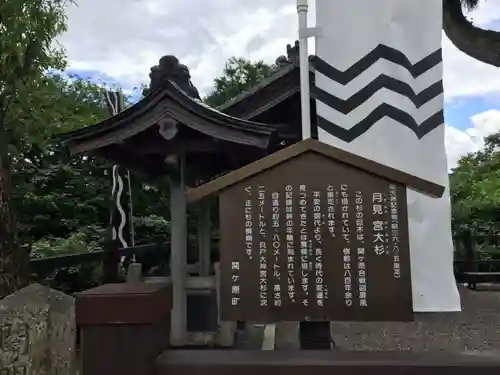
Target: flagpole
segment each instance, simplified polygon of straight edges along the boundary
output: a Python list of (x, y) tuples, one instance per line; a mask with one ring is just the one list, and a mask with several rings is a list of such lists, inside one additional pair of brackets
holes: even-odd
[(300, 77), (301, 109), (302, 131), (302, 139), (304, 140), (311, 137), (311, 127), (310, 104), (309, 62), (308, 53), (308, 25), (307, 21), (308, 7), (308, 0), (297, 0), (298, 22), (299, 26), (298, 30), (299, 34), (299, 55)]
[(127, 170), (128, 189), (129, 193), (129, 224), (130, 238), (132, 247), (135, 247), (135, 230), (134, 225), (133, 206), (132, 191), (130, 170)]

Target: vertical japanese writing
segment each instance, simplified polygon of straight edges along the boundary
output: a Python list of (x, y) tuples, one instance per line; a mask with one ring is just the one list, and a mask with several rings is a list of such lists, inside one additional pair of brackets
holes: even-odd
[(364, 239), (364, 199), (362, 191), (357, 191), (355, 197), (356, 221), (356, 238), (358, 242), (357, 255), (358, 292), (359, 306), (363, 307), (367, 307), (367, 281), (365, 256)]
[[(247, 194), (247, 199), (245, 199), (244, 207), (245, 227), (245, 254), (252, 260), (253, 242), (253, 224), (252, 209), (253, 203), (251, 198), (252, 196), (252, 189), (249, 185), (245, 190)], [(240, 261), (231, 261), (231, 269), (232, 273), (231, 278), (231, 306), (237, 306), (240, 301)]]
[(324, 306), (324, 298), (325, 300), (324, 292), (323, 247), (323, 241), (321, 232), (323, 224), (323, 218), (321, 210), (321, 195), (320, 191), (313, 191), (313, 220), (314, 230), (315, 250), (314, 254), (315, 258), (315, 278), (316, 300), (316, 305), (321, 307)]
[(279, 262), (281, 247), (281, 241), (280, 218), (281, 220), (280, 211), (280, 204), (279, 200), (280, 196), (279, 192), (274, 192), (271, 194), (272, 202), (271, 200), (272, 212), (272, 222), (273, 232), (272, 245), (273, 251), (273, 278), (274, 282), (273, 287), (273, 305), (276, 307), (280, 307), (282, 304), (281, 293), (281, 282), (280, 284), (281, 274)]
[(306, 185), (299, 185), (299, 198), (300, 220), (300, 242), (301, 264), (301, 280), (302, 288), (304, 293), (304, 297), (302, 301), (303, 306), (309, 307), (308, 295), (309, 291), (308, 279), (309, 275), (309, 243), (307, 223), (307, 190)]
[(351, 251), (350, 247), (343, 247), (343, 258), (344, 280), (344, 293), (345, 305), (349, 307), (353, 305), (352, 296), (353, 298), (352, 291), (352, 285), (351, 262)]
[(348, 187), (346, 184), (342, 184), (340, 189), (341, 201), (341, 224), (342, 236), (345, 242), (343, 250), (343, 258), (344, 280), (344, 295), (345, 305), (349, 307), (353, 305), (352, 282), (351, 259), (350, 237), (349, 218), (349, 200)]
[(335, 237), (335, 217), (336, 193), (333, 186), (329, 185), (327, 188), (327, 224), (328, 230), (332, 237)]
[(383, 205), (384, 201), (383, 194), (379, 192), (372, 193), (372, 203), (373, 225), (373, 250), (375, 254), (380, 256), (385, 254), (386, 249), (385, 247), (386, 243), (385, 239), (384, 220), (383, 222), (384, 207)]
[(394, 278), (398, 279), (401, 277), (400, 264), (400, 243), (398, 211), (396, 185), (390, 183), (389, 188), (390, 209), (391, 225), (391, 229), (393, 264), (393, 272)]
[(349, 207), (348, 192), (348, 186), (345, 184), (341, 184), (341, 210), (342, 230), (342, 234), (343, 238), (346, 243), (350, 243), (350, 239), (349, 216), (348, 211)]
[(268, 295), (267, 254), (267, 243), (266, 239), (267, 233), (267, 224), (265, 220), (265, 196), (266, 194), (264, 186), (258, 186), (258, 202), (259, 206), (258, 210), (259, 224), (259, 234), (260, 238), (259, 247), (259, 264), (260, 302), (260, 307), (268, 307)]
[(231, 296), (231, 302), (232, 306), (237, 306), (240, 300), (240, 286), (239, 281), (240, 277), (239, 273), (240, 269), (240, 262), (238, 261), (233, 261), (231, 264), (232, 275)]
[(294, 303), (295, 301), (295, 296), (296, 292), (295, 287), (295, 247), (294, 242), (293, 219), (293, 188), (290, 184), (285, 187), (285, 227), (286, 239), (287, 261), (287, 290), (289, 299)]
[(245, 223), (245, 252), (248, 257), (252, 260), (253, 242), (253, 224), (252, 209), (253, 203), (251, 198), (252, 192), (252, 187), (248, 187), (244, 189), (247, 193), (249, 195), (245, 201), (244, 209)]

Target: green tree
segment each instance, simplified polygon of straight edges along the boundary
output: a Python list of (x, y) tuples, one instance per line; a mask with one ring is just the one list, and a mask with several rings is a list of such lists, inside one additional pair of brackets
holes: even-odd
[[(68, 80), (58, 75), (47, 75), (42, 77), (33, 84), (26, 87), (11, 104), (10, 113), (13, 119), (24, 124), (25, 130), (21, 133), (15, 133), (11, 140), (12, 164), (13, 205), (17, 214), (21, 244), (30, 244), (45, 237), (61, 237), (69, 235), (68, 228), (74, 228), (80, 217), (90, 216), (97, 222), (94, 202), (98, 202), (105, 207), (105, 196), (100, 194), (104, 189), (106, 178), (103, 173), (102, 164), (88, 157), (69, 157), (55, 137), (58, 133), (75, 129), (97, 122), (107, 117), (107, 110), (102, 99), (101, 88), (75, 76)], [(100, 183), (95, 183), (102, 176)]]
[(21, 92), (42, 76), (47, 69), (53, 68), (60, 69), (64, 67), (64, 61), (62, 51), (53, 47), (52, 41), (66, 29), (66, 19), (64, 11), (67, 0), (9, 0), (0, 3), (0, 162), (0, 298), (13, 292), (26, 284), (29, 276), (28, 265), (28, 254), (19, 246), (16, 222), (11, 204), (11, 156), (10, 147), (14, 132), (22, 132), (21, 126), (25, 124), (18, 121), (11, 115), (10, 110), (12, 102), (20, 99)]
[(270, 76), (275, 71), (276, 66), (267, 64), (262, 61), (252, 62), (244, 58), (231, 57), (226, 63), (222, 75), (214, 79), (214, 89), (203, 99), (207, 104), (215, 108), (234, 98), (241, 93), (246, 91), (256, 85), (264, 79)]
[[(10, 113), (15, 119), (24, 123), (26, 130), (11, 138), (12, 166), (13, 206), (16, 212), (21, 244), (28, 244), (33, 246), (33, 256), (59, 255), (98, 249), (109, 218), (109, 200), (111, 189), (110, 165), (104, 160), (90, 156), (69, 156), (57, 138), (58, 134), (96, 123), (108, 117), (109, 113), (105, 103), (102, 88), (87, 81), (74, 76), (70, 80), (58, 75), (45, 75), (30, 87), (25, 87), (29, 94), (24, 93), (11, 104)], [(166, 225), (163, 216), (168, 212), (166, 191), (145, 185), (143, 179), (133, 177), (134, 212), (143, 219), (138, 220), (138, 241), (143, 242)]]
[(467, 12), (477, 8), (480, 4), (485, 2), (485, 0), (443, 0), (443, 25), (444, 31), (457, 48), (468, 55), (485, 63), (495, 66), (500, 66), (500, 31), (490, 30), (486, 30), (478, 27), (465, 16)]
[[(490, 238), (496, 238), (500, 233), (500, 134), (495, 134), (486, 138), (484, 150), (467, 155), (461, 159), (450, 177), (450, 185), (452, 209), (452, 223), (457, 234), (466, 231), (470, 231), (477, 237), (485, 238), (485, 246)], [(489, 247), (488, 253), (494, 252), (498, 258), (500, 255), (497, 249), (493, 247)]]
[[(89, 156), (69, 156), (55, 135), (59, 133), (80, 128), (100, 121), (109, 116), (104, 99), (102, 88), (87, 81), (74, 76), (69, 79), (59, 75), (47, 74), (24, 86), (9, 107), (9, 121), (21, 123), (13, 128), (10, 147), (13, 192), (11, 205), (16, 213), (20, 245), (30, 245), (32, 258), (64, 255), (98, 250), (102, 250), (109, 216), (111, 187), (110, 165), (104, 160)], [(132, 178), (132, 185), (136, 223), (136, 240), (138, 244), (167, 241), (169, 233), (168, 210), (168, 191), (146, 185), (142, 178)], [(73, 291), (90, 287), (99, 279), (100, 271), (94, 264), (55, 270), (37, 275), (36, 279), (57, 288)]]

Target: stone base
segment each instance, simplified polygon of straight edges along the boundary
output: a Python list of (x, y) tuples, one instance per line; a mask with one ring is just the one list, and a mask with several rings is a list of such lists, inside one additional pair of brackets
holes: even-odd
[(436, 375), (469, 375), (473, 371), (477, 371), (484, 375), (497, 375), (500, 370), (500, 360), (486, 357), (445, 353), (424, 353), (378, 352), (336, 353), (328, 351), (296, 351), (292, 353), (284, 351), (265, 351), (235, 350), (229, 352), (213, 350), (195, 351), (188, 350), (166, 351), (156, 361), (156, 375), (235, 375), (253, 375), (257, 373), (261, 375), (274, 375), (278, 374), (295, 375), (302, 375), (306, 373), (313, 373), (317, 375), (366, 375), (367, 372), (374, 371), (388, 375), (405, 375), (409, 374)]

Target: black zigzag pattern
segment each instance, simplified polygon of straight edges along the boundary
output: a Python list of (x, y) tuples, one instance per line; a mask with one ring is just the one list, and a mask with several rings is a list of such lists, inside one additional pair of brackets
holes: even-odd
[[(417, 109), (436, 97), (443, 92), (443, 84), (442, 80), (437, 81), (419, 93), (415, 92), (411, 86), (407, 83), (384, 74), (380, 75), (363, 88), (347, 99), (341, 99), (314, 85), (311, 89), (311, 95), (317, 100), (343, 114), (347, 115), (371, 98), (376, 92), (383, 88), (390, 90), (411, 100)], [(442, 52), (440, 48), (414, 65), (403, 53), (393, 48), (384, 45), (380, 45), (345, 71), (341, 71), (333, 67), (319, 57), (315, 57), (314, 64), (316, 70), (328, 78), (341, 84), (346, 85), (381, 59), (385, 59), (401, 66), (409, 71), (415, 79), (442, 62)], [(343, 127), (333, 123), (324, 117), (318, 115), (318, 126), (338, 138), (350, 142), (369, 130), (375, 123), (385, 117), (389, 117), (412, 130), (416, 135), (420, 139), (431, 131), (444, 123), (443, 109), (433, 114), (419, 125), (410, 114), (387, 103), (382, 103), (365, 118), (349, 129)]]
[(315, 99), (319, 100), (330, 107), (344, 114), (347, 114), (364, 103), (378, 91), (384, 88), (395, 92), (410, 99), (417, 108), (419, 108), (443, 92), (443, 82), (441, 80), (432, 85), (417, 95), (409, 84), (382, 74), (369, 84), (346, 100), (341, 99), (315, 86), (311, 87), (311, 93)]
[(401, 66), (410, 72), (413, 77), (417, 78), (430, 69), (442, 62), (442, 51), (440, 48), (413, 65), (408, 58), (401, 51), (385, 45), (380, 44), (374, 49), (346, 70), (341, 71), (332, 66), (317, 56), (314, 59), (314, 65), (315, 69), (329, 78), (341, 84), (345, 85), (365, 71), (379, 60), (384, 59), (393, 63)]
[(364, 119), (351, 128), (346, 129), (329, 121), (321, 116), (317, 115), (318, 127), (326, 131), (332, 135), (346, 142), (352, 141), (367, 131), (378, 121), (385, 117), (391, 118), (412, 130), (419, 139), (423, 138), (428, 133), (444, 123), (444, 114), (443, 110), (436, 113), (419, 125), (418, 125), (413, 117), (407, 113), (392, 106), (385, 103), (379, 106), (374, 110)]

